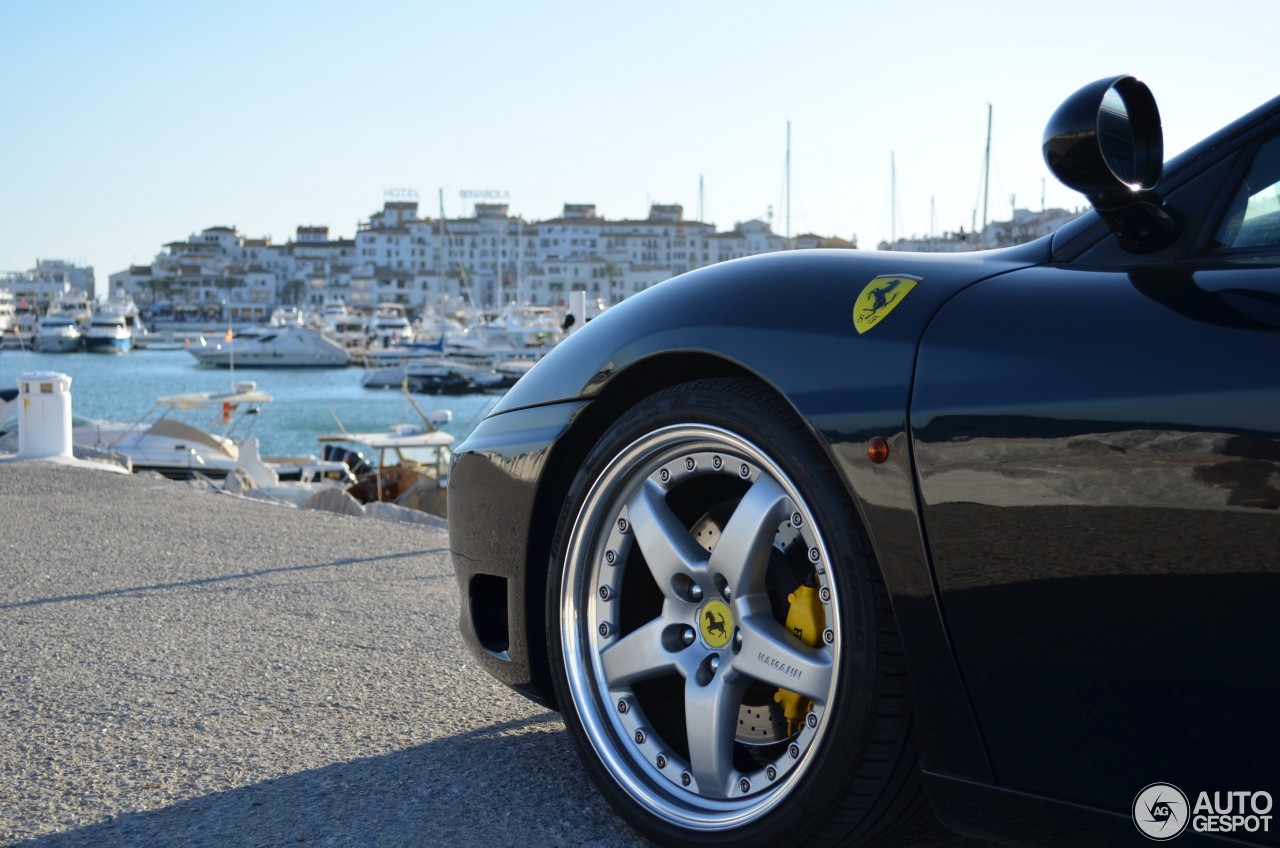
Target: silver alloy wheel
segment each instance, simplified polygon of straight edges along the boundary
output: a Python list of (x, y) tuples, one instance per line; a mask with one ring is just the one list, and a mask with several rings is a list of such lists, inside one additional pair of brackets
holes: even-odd
[[(805, 498), (781, 467), (762, 448), (723, 428), (701, 424), (680, 424), (655, 430), (623, 448), (595, 479), (572, 526), (560, 588), (560, 627), (568, 689), (590, 745), (618, 785), (652, 815), (685, 829), (711, 831), (740, 827), (772, 810), (795, 790), (822, 743), (838, 681), (841, 628), (828, 551)], [(802, 584), (811, 601), (802, 639), (789, 629), (789, 593)], [(789, 701), (792, 716), (779, 715)]]

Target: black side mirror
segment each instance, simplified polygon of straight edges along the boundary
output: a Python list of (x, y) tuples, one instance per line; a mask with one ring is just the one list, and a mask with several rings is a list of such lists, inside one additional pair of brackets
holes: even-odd
[(1043, 154), (1052, 173), (1064, 184), (1084, 194), (1126, 249), (1136, 252), (1151, 252), (1172, 243), (1179, 234), (1179, 224), (1155, 191), (1163, 168), (1163, 136), (1158, 108), (1148, 86), (1133, 76), (1121, 76), (1100, 80), (1083, 87), (1064, 102), (1051, 117), (1044, 133)]

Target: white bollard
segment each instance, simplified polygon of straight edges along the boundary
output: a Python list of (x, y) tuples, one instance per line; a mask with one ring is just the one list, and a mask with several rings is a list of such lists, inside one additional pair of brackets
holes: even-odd
[(70, 391), (71, 377), (60, 372), (28, 372), (19, 376), (18, 459), (38, 459), (52, 457), (72, 458), (72, 407)]

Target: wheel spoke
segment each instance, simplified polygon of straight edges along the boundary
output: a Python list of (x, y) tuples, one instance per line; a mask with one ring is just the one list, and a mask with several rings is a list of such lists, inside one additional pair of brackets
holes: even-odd
[(660, 590), (669, 597), (673, 596), (672, 579), (678, 574), (690, 574), (705, 567), (707, 552), (700, 547), (665, 502), (663, 489), (647, 479), (627, 504), (631, 527), (653, 577)]
[(827, 699), (833, 671), (830, 653), (821, 648), (811, 648), (801, 643), (771, 616), (767, 608), (752, 612), (740, 618), (738, 622), (742, 633), (742, 646), (733, 662), (733, 668), (743, 674), (770, 685), (794, 691), (818, 702), (823, 702)]
[(724, 577), (737, 598), (762, 593), (773, 541), (779, 526), (790, 514), (791, 502), (781, 487), (770, 477), (761, 477), (751, 486), (735, 509), (710, 557), (710, 568)]
[(668, 650), (663, 644), (662, 633), (669, 623), (660, 617), (643, 626), (602, 651), (600, 657), (606, 681), (610, 687), (628, 686), (638, 681), (653, 678), (678, 669), (678, 655)]
[(732, 790), (734, 745), (740, 706), (747, 682), (740, 677), (725, 673), (727, 668), (707, 685), (700, 685), (692, 678), (685, 685), (685, 717), (692, 773), (698, 785), (699, 794), (711, 797), (728, 797)]

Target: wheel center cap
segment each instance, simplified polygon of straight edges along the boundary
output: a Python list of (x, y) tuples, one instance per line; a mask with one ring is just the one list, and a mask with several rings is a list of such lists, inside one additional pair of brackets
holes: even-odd
[(712, 600), (703, 605), (699, 612), (699, 628), (703, 641), (712, 648), (717, 649), (725, 647), (730, 641), (734, 627), (731, 610), (727, 604), (719, 600)]

